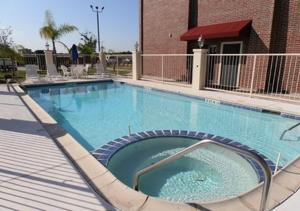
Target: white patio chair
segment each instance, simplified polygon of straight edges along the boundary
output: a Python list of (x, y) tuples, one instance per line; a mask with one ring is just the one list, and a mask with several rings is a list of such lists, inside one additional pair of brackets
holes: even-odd
[(86, 78), (88, 77), (88, 72), (90, 65), (91, 64), (85, 64), (83, 70), (83, 75), (87, 77)]
[(29, 83), (31, 82), (40, 80), (40, 78), (38, 74), (39, 67), (36, 65), (25, 65), (26, 76), (26, 80), (25, 83)]
[(51, 80), (55, 79), (53, 80), (62, 80), (63, 78), (58, 72), (56, 66), (53, 64), (48, 64), (47, 67), (47, 71), (49, 79)]
[(65, 65), (61, 65), (61, 69), (63, 73), (63, 77), (66, 77), (67, 78), (71, 76), (71, 72), (69, 70)]
[(75, 65), (77, 66), (72, 66), (71, 69), (72, 75), (74, 75), (77, 79), (84, 75), (84, 66), (82, 65)]

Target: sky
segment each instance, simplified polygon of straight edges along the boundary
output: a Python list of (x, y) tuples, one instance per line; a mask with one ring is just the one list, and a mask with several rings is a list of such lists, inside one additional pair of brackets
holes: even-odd
[[(13, 30), (13, 39), (16, 44), (20, 44), (27, 48), (35, 50), (39, 49), (44, 50), (46, 41), (40, 37), (39, 30), (44, 25), (44, 14), (47, 9), (51, 11), (57, 24), (68, 23), (76, 26), (80, 32), (91, 31), (97, 36), (96, 14), (92, 12), (90, 6), (91, 4), (105, 7), (104, 11), (100, 16), (100, 39), (106, 49), (111, 49), (115, 51), (125, 51), (134, 49), (134, 45), (138, 39), (138, 0), (1, 0), (0, 15), (0, 28), (11, 26)], [(80, 36), (78, 32), (74, 32), (65, 36), (60, 40), (69, 46), (80, 43)], [(66, 49), (58, 43), (57, 46), (58, 52), (62, 52)]]

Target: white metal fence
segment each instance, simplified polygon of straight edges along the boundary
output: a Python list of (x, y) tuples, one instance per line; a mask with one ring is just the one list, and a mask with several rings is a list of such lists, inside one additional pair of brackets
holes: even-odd
[[(300, 54), (208, 54), (206, 68), (206, 75), (205, 88), (208, 89), (245, 94), (251, 96), (264, 97), (294, 101), (300, 101)], [(141, 54), (141, 69), (142, 79), (153, 80), (159, 81), (165, 83), (169, 83), (190, 85), (192, 82), (193, 58), (193, 54)], [(132, 76), (132, 54), (106, 54), (107, 70), (113, 75), (123, 76), (128, 77)], [(44, 54), (34, 54), (30, 55), (23, 55), (23, 57), (18, 63), (19, 67), (26, 64), (35, 64), (39, 66), (40, 70), (46, 70), (45, 59)], [(54, 61), (58, 67), (63, 64), (69, 66), (72, 62), (69, 54), (58, 54), (54, 56)], [(98, 61), (98, 56), (92, 57), (88, 55), (79, 55), (79, 64), (94, 64)]]
[(141, 61), (142, 77), (143, 79), (160, 81), (165, 83), (169, 82), (174, 83), (187, 84), (191, 84), (192, 78), (193, 54), (141, 54)]
[[(23, 66), (27, 64), (31, 64), (38, 65), (40, 70), (46, 70), (45, 54), (25, 54), (23, 55), (22, 55), (21, 59), (18, 63), (18, 66)], [(59, 67), (62, 65), (69, 66), (73, 63), (72, 62), (70, 54), (53, 54), (53, 60), (57, 67)], [(92, 56), (84, 54), (80, 54), (78, 58), (78, 64), (91, 64), (96, 63), (97, 59), (97, 56), (92, 57)]]
[[(113, 75), (117, 75), (121, 76), (128, 77), (132, 76), (132, 54), (106, 54), (107, 67), (107, 71), (108, 71)], [(46, 63), (44, 54), (24, 54), (21, 58), (17, 65), (21, 69), (20, 67), (30, 64), (38, 65), (40, 70), (46, 70)], [(53, 60), (57, 67), (64, 65), (68, 67), (72, 64), (72, 62), (70, 54), (53, 54)], [(78, 64), (90, 64), (95, 68), (93, 65), (97, 63), (99, 59), (98, 55), (93, 56), (84, 54), (80, 54), (78, 58)]]
[(24, 56), (23, 54), (21, 58), (17, 63), (18, 66), (23, 66), (28, 64), (37, 65), (38, 65), (40, 70), (46, 70), (45, 54), (26, 54)]
[(210, 54), (207, 56), (206, 75), (206, 82), (205, 87), (208, 89), (222, 90), (226, 91), (243, 93), (252, 96), (276, 98), (284, 99), (294, 101), (300, 101), (300, 54)]
[(113, 74), (119, 76), (127, 77), (131, 77), (132, 75), (132, 55), (130, 54), (108, 54), (106, 55), (107, 65), (107, 70), (111, 72)]

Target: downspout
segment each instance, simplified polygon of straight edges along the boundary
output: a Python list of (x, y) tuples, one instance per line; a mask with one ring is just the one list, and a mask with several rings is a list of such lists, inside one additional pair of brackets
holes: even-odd
[(139, 41), (140, 51), (143, 52), (143, 11), (144, 7), (143, 9), (144, 0), (140, 0), (139, 3)]
[[(139, 49), (142, 54), (144, 52), (143, 43), (143, 20), (144, 4), (144, 0), (140, 0), (139, 3)], [(143, 58), (141, 58), (140, 65), (141, 70), (140, 71), (142, 76), (143, 72)]]

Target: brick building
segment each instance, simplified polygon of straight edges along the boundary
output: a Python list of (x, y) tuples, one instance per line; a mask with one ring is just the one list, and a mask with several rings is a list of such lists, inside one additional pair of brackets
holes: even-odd
[[(252, 53), (258, 54), (281, 53), (300, 53), (300, 0), (140, 0), (140, 43), (141, 49), (144, 54), (188, 54), (193, 52), (193, 49), (198, 48), (197, 40), (201, 36), (205, 39), (205, 43), (210, 53), (232, 53), (236, 54), (243, 53), (247, 54)], [(276, 84), (286, 88), (293, 85), (286, 85), (287, 70), (283, 67), (279, 67), (279, 61), (268, 61), (263, 68), (260, 68), (258, 77), (264, 76), (265, 80), (274, 79), (274, 83), (262, 83), (255, 88), (259, 89), (269, 89)], [(148, 61), (143, 60), (144, 72), (151, 76), (156, 74), (152, 67), (159, 65), (160, 61)], [(295, 63), (296, 73), (296, 80), (299, 76), (299, 65)], [(300, 90), (299, 83), (294, 83), (294, 90)], [(185, 61), (180, 61), (177, 66), (187, 62)], [(247, 82), (240, 81), (240, 85)], [(288, 90), (281, 89), (281, 91), (287, 92)], [(289, 62), (287, 58), (283, 62)], [(244, 63), (240, 59), (238, 63)]]

